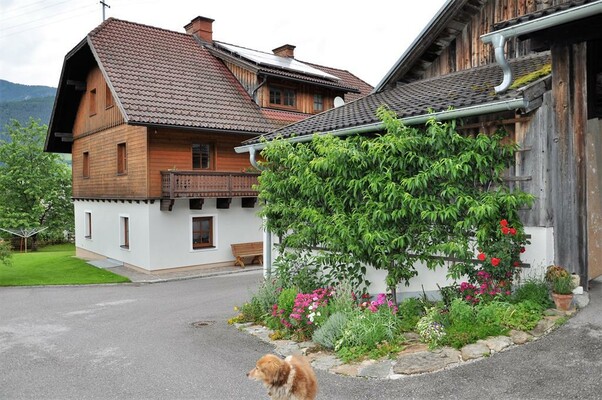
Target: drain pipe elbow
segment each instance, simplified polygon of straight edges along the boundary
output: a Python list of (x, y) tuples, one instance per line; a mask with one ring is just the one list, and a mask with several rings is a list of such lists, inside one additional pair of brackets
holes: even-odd
[(259, 170), (262, 170), (261, 166), (257, 163), (257, 161), (256, 157), (257, 151), (255, 147), (250, 147), (249, 150), (249, 157), (251, 165), (255, 168)]
[(494, 47), (495, 55), (495, 59), (502, 69), (503, 73), (503, 79), (502, 83), (494, 88), (496, 93), (500, 93), (508, 89), (512, 81), (512, 72), (510, 66), (505, 58), (504, 47), (506, 39), (502, 34), (496, 35), (492, 38), (492, 44)]

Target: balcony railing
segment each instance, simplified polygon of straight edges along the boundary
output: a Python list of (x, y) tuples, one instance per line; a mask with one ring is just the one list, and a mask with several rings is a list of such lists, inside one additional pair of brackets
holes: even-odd
[(200, 171), (161, 171), (162, 179), (162, 199), (192, 198), (256, 197), (259, 193), (252, 187), (258, 183), (257, 178), (260, 174), (250, 173), (239, 173)]

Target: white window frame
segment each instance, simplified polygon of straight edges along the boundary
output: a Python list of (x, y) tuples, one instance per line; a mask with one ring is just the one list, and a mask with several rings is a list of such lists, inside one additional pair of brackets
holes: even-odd
[(92, 212), (89, 210), (85, 210), (84, 213), (84, 238), (88, 240), (92, 240)]
[[(121, 249), (126, 250), (131, 250), (131, 220), (129, 214), (119, 214), (119, 245)], [(125, 235), (125, 222), (126, 218), (128, 227), (127, 237)], [(127, 242), (126, 241), (127, 238)]]

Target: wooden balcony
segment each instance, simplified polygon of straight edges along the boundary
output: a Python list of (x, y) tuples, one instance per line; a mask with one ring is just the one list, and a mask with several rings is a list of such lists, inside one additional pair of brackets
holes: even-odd
[(209, 198), (255, 197), (259, 194), (253, 188), (258, 182), (257, 178), (260, 174), (252, 173), (240, 173), (224, 172), (202, 171), (161, 171), (162, 179), (162, 199), (168, 199), (172, 200), (186, 198), (192, 199)]

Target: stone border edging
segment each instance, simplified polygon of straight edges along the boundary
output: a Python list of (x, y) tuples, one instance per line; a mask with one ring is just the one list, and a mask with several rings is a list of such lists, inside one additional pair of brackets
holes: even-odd
[(491, 337), (463, 347), (459, 350), (449, 347), (445, 347), (429, 350), (427, 345), (420, 342), (418, 335), (412, 332), (405, 334), (408, 344), (404, 350), (399, 353), (395, 359), (368, 360), (346, 364), (341, 361), (333, 352), (320, 350), (318, 345), (310, 341), (297, 343), (291, 340), (272, 340), (269, 335), (274, 332), (265, 327), (249, 323), (243, 324), (234, 324), (237, 328), (255, 336), (262, 340), (275, 346), (275, 353), (285, 357), (291, 354), (300, 353), (306, 355), (314, 368), (332, 373), (353, 377), (357, 377), (377, 379), (399, 379), (409, 376), (435, 372), (478, 360), (539, 339), (560, 326), (557, 321), (564, 317), (571, 317), (576, 313), (576, 309), (565, 312), (550, 308), (534, 329), (528, 332), (511, 330), (508, 336)]

